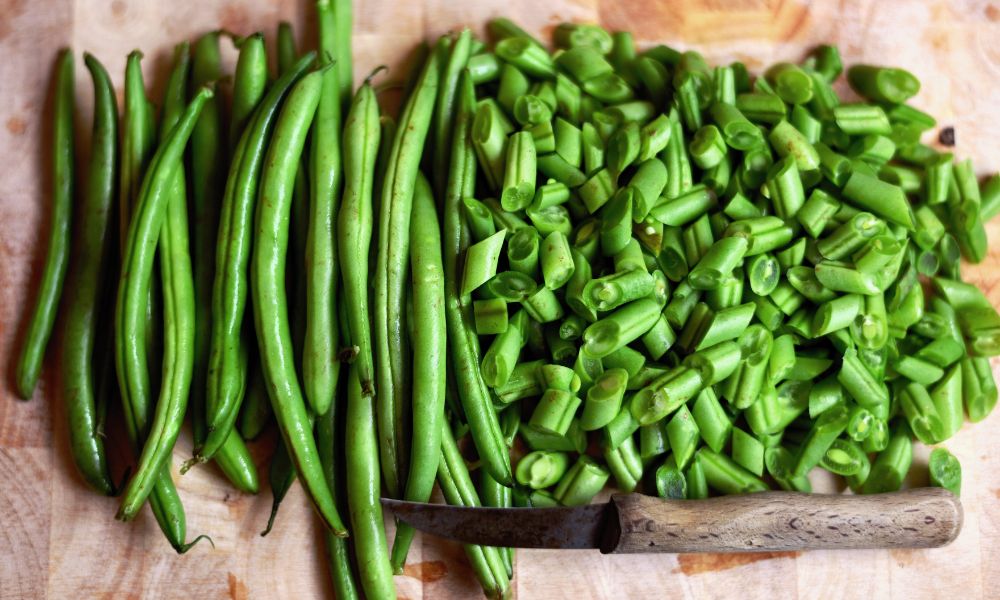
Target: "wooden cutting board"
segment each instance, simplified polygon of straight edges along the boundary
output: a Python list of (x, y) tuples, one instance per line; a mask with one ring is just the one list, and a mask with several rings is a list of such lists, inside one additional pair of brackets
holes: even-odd
[[(292, 489), (271, 536), (260, 538), (271, 500), (266, 489), (256, 498), (232, 491), (213, 467), (201, 467), (181, 477), (175, 469), (192, 451), (189, 435), (182, 439), (174, 455), (175, 476), (187, 510), (189, 536), (208, 532), (216, 541), (178, 557), (163, 540), (148, 510), (129, 526), (113, 521), (116, 500), (90, 495), (72, 469), (51, 359), (35, 399), (26, 403), (15, 399), (10, 369), (42, 264), (47, 228), (47, 87), (56, 49), (65, 45), (95, 53), (107, 66), (120, 89), (126, 52), (138, 46), (146, 53), (145, 73), (159, 99), (173, 43), (219, 27), (244, 34), (261, 29), (272, 37), (279, 19), (291, 20), (310, 45), (313, 39), (311, 4), (289, 0), (166, 2), (125, 0), (0, 0), (0, 366), (0, 597), (204, 598), (303, 598), (332, 595), (320, 553), (319, 526), (298, 486)], [(417, 43), (464, 25), (480, 32), (487, 17), (505, 14), (545, 37), (562, 20), (599, 21), (609, 28), (633, 31), (642, 45), (658, 42), (699, 49), (712, 61), (741, 59), (754, 71), (778, 59), (798, 60), (817, 42), (838, 42), (846, 62), (885, 62), (911, 69), (925, 84), (915, 103), (957, 130), (957, 155), (973, 157), (980, 173), (1000, 169), (1000, 4), (983, 1), (858, 0), (806, 3), (777, 0), (421, 0), (356, 0), (354, 33), (355, 73), (359, 79), (378, 64), (387, 64), (397, 78), (405, 57)], [(965, 528), (956, 542), (942, 550), (826, 552), (744, 555), (602, 556), (594, 552), (520, 551), (517, 558), (516, 595), (521, 598), (673, 597), (760, 598), (880, 597), (901, 599), (995, 597), (1000, 586), (1000, 414), (965, 429), (947, 445), (963, 461)], [(458, 544), (418, 537), (405, 574), (396, 578), (401, 597), (474, 598), (480, 593)], [(986, 260), (964, 272), (1000, 305), (1000, 244)], [(81, 137), (89, 129), (90, 85), (80, 62), (78, 74)], [(261, 465), (273, 446), (273, 435), (253, 445)], [(921, 451), (915, 465), (919, 485), (927, 452)], [(991, 240), (1000, 239), (1000, 223), (989, 227)]]

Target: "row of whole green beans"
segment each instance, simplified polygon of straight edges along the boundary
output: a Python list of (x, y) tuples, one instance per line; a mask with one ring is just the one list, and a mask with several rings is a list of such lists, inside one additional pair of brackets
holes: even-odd
[[(981, 290), (961, 280), (959, 260), (980, 262), (988, 248), (984, 223), (1000, 211), (1000, 175), (978, 182), (972, 165), (920, 142), (937, 121), (909, 103), (921, 84), (906, 70), (863, 64), (847, 69), (847, 83), (864, 101), (843, 104), (831, 85), (844, 72), (836, 47), (821, 46), (801, 63), (781, 62), (754, 79), (742, 63), (710, 67), (700, 54), (660, 45), (638, 52), (630, 34), (574, 23), (556, 27), (554, 53), (506, 18), (490, 21), (491, 48), (466, 30), (437, 40), (409, 80), (397, 120), (381, 113), (373, 74), (352, 94), (351, 7), (347, 0), (317, 1), (318, 49), (299, 56), (290, 26), (277, 29), (279, 74), (271, 78), (262, 34), (233, 39), (240, 52), (226, 103), (219, 31), (177, 46), (158, 124), (135, 51), (127, 60), (122, 116), (108, 75), (94, 56), (84, 55), (96, 97), (90, 157), (80, 203), (74, 201), (73, 53), (61, 52), (56, 69), (53, 223), (48, 256), (16, 376), (19, 393), (31, 397), (60, 302), (60, 367), (74, 460), (84, 480), (100, 494), (122, 495), (118, 518), (132, 520), (146, 502), (175, 550), (188, 550), (184, 512), (171, 475), (171, 454), (187, 413), (191, 414), (196, 452), (180, 471), (211, 460), (241, 492), (258, 492), (258, 472), (247, 445), (274, 420), (281, 435), (268, 471), (274, 501), (267, 532), (289, 487), (299, 479), (324, 525), (325, 549), (337, 597), (392, 598), (415, 531), (399, 522), (390, 551), (379, 498), (427, 502), (436, 480), (447, 503), (466, 506), (571, 506), (589, 502), (613, 478), (617, 488), (680, 499), (781, 488), (808, 492), (815, 467), (840, 476), (859, 494), (900, 489), (913, 461), (913, 440), (935, 446), (991, 412), (998, 397), (988, 357), (1000, 354), (1000, 317)], [(126, 483), (114, 484), (105, 447), (106, 410), (118, 395), (137, 463)], [(466, 554), (487, 596), (506, 596), (513, 576), (512, 549), (466, 545)], [(930, 481), (959, 493), (962, 467), (940, 446), (930, 454)]]

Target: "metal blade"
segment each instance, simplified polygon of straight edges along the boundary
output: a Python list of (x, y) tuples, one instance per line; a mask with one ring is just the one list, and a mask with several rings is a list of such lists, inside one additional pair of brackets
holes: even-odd
[(462, 507), (401, 501), (383, 498), (381, 503), (403, 521), (422, 531), (441, 537), (457, 540), (466, 543), (505, 547), (530, 548), (578, 549), (599, 548), (605, 525), (608, 504), (593, 504), (577, 507), (539, 508), (514, 508)]

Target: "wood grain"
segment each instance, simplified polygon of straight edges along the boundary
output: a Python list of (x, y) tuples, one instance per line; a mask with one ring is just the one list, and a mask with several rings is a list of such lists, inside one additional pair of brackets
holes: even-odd
[(757, 494), (718, 497), (701, 501), (667, 500), (639, 494), (614, 495), (611, 500), (617, 514), (602, 543), (602, 553), (718, 552), (762, 552), (787, 556), (793, 551), (821, 548), (826, 550), (853, 549), (936, 548), (952, 542), (960, 532), (962, 521), (961, 503), (949, 491), (938, 488), (919, 488), (886, 494), (862, 496), (843, 494), (808, 494), (774, 491)]
[[(175, 454), (175, 476), (187, 510), (189, 533), (211, 533), (216, 543), (177, 557), (163, 540), (147, 510), (130, 526), (113, 521), (115, 501), (90, 495), (70, 467), (50, 362), (33, 402), (16, 401), (9, 371), (40, 270), (48, 224), (46, 99), (52, 62), (60, 45), (93, 52), (106, 64), (120, 93), (126, 52), (138, 46), (147, 54), (143, 68), (157, 98), (162, 90), (172, 44), (220, 26), (240, 34), (262, 29), (272, 37), (278, 20), (291, 19), (308, 44), (313, 38), (311, 3), (298, 0), (155, 2), (133, 0), (0, 0), (0, 318), (0, 547), (0, 597), (218, 598), (313, 597), (331, 594), (319, 553), (318, 524), (298, 486), (292, 488), (271, 536), (259, 538), (270, 503), (266, 491), (256, 498), (233, 492), (211, 466), (179, 476), (176, 465), (190, 454), (190, 437), (185, 433)], [(915, 103), (957, 130), (956, 155), (973, 157), (980, 173), (1000, 169), (1000, 44), (1000, 3), (983, 0), (842, 0), (838, 2), (775, 0), (442, 0), (355, 0), (355, 75), (360, 80), (378, 64), (390, 66), (390, 78), (401, 78), (405, 58), (416, 43), (464, 25), (482, 33), (486, 18), (504, 13), (545, 37), (562, 20), (599, 21), (609, 27), (633, 31), (642, 46), (661, 42), (700, 49), (710, 61), (744, 60), (755, 71), (777, 59), (800, 59), (817, 42), (838, 42), (846, 62), (888, 62), (909, 68), (925, 83)], [(604, 556), (594, 552), (519, 551), (514, 589), (518, 598), (767, 598), (876, 597), (903, 599), (995, 596), (1000, 583), (1000, 442), (996, 433), (1000, 418), (996, 413), (983, 423), (968, 425), (947, 446), (963, 461), (965, 526), (954, 544), (935, 550), (706, 555)], [(417, 537), (407, 572), (396, 579), (400, 594), (407, 599), (477, 597), (477, 588), (458, 544)], [(1000, 306), (1000, 244), (994, 244), (986, 261), (963, 271)], [(81, 61), (78, 71), (80, 145), (84, 147), (92, 100)], [(272, 437), (252, 445), (259, 463), (263, 465), (274, 444)], [(837, 492), (831, 480), (816, 480), (816, 491)], [(921, 473), (928, 451), (918, 451), (914, 472)], [(987, 227), (992, 240), (1000, 236), (1000, 223)], [(226, 59), (231, 66), (235, 53), (226, 47)]]

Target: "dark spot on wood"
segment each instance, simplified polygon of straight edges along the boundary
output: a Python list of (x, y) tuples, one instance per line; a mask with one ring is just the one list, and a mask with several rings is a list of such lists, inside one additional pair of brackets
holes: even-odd
[(788, 527), (794, 530), (798, 530), (798, 524), (797, 522), (799, 521), (798, 517), (793, 517), (788, 523)]
[(433, 561), (425, 561), (414, 563), (409, 563), (405, 565), (403, 575), (415, 578), (419, 580), (423, 583), (430, 583), (438, 581), (442, 579), (446, 576), (448, 571), (445, 561), (435, 560)]
[(948, 126), (941, 129), (938, 138), (940, 144), (947, 147), (951, 147), (955, 145), (956, 139), (954, 127)]
[(650, 547), (655, 547), (655, 545), (656, 545), (654, 541), (650, 541), (648, 545)]
[(909, 527), (903, 527), (903, 530), (908, 531), (915, 532), (919, 531), (915, 528)]
[(932, 516), (928, 515), (924, 517), (924, 523), (929, 525), (935, 523), (936, 519)]
[(27, 128), (27, 123), (21, 117), (13, 116), (7, 120), (6, 125), (7, 130), (13, 135), (18, 136), (23, 135)]
[(229, 598), (232, 600), (247, 600), (249, 597), (249, 591), (245, 583), (240, 580), (234, 573), (228, 571), (228, 586)]
[(678, 567), (674, 572), (679, 572), (689, 576), (731, 569), (766, 560), (785, 558), (795, 559), (800, 553), (796, 552), (752, 552), (754, 553), (694, 554), (677, 554)]
[(839, 528), (836, 526), (829, 525), (831, 526), (827, 526), (827, 529), (835, 531), (839, 531)]
[(677, 534), (673, 532), (667, 531), (666, 534), (671, 537), (673, 538), (677, 538), (679, 537), (678, 534)]

